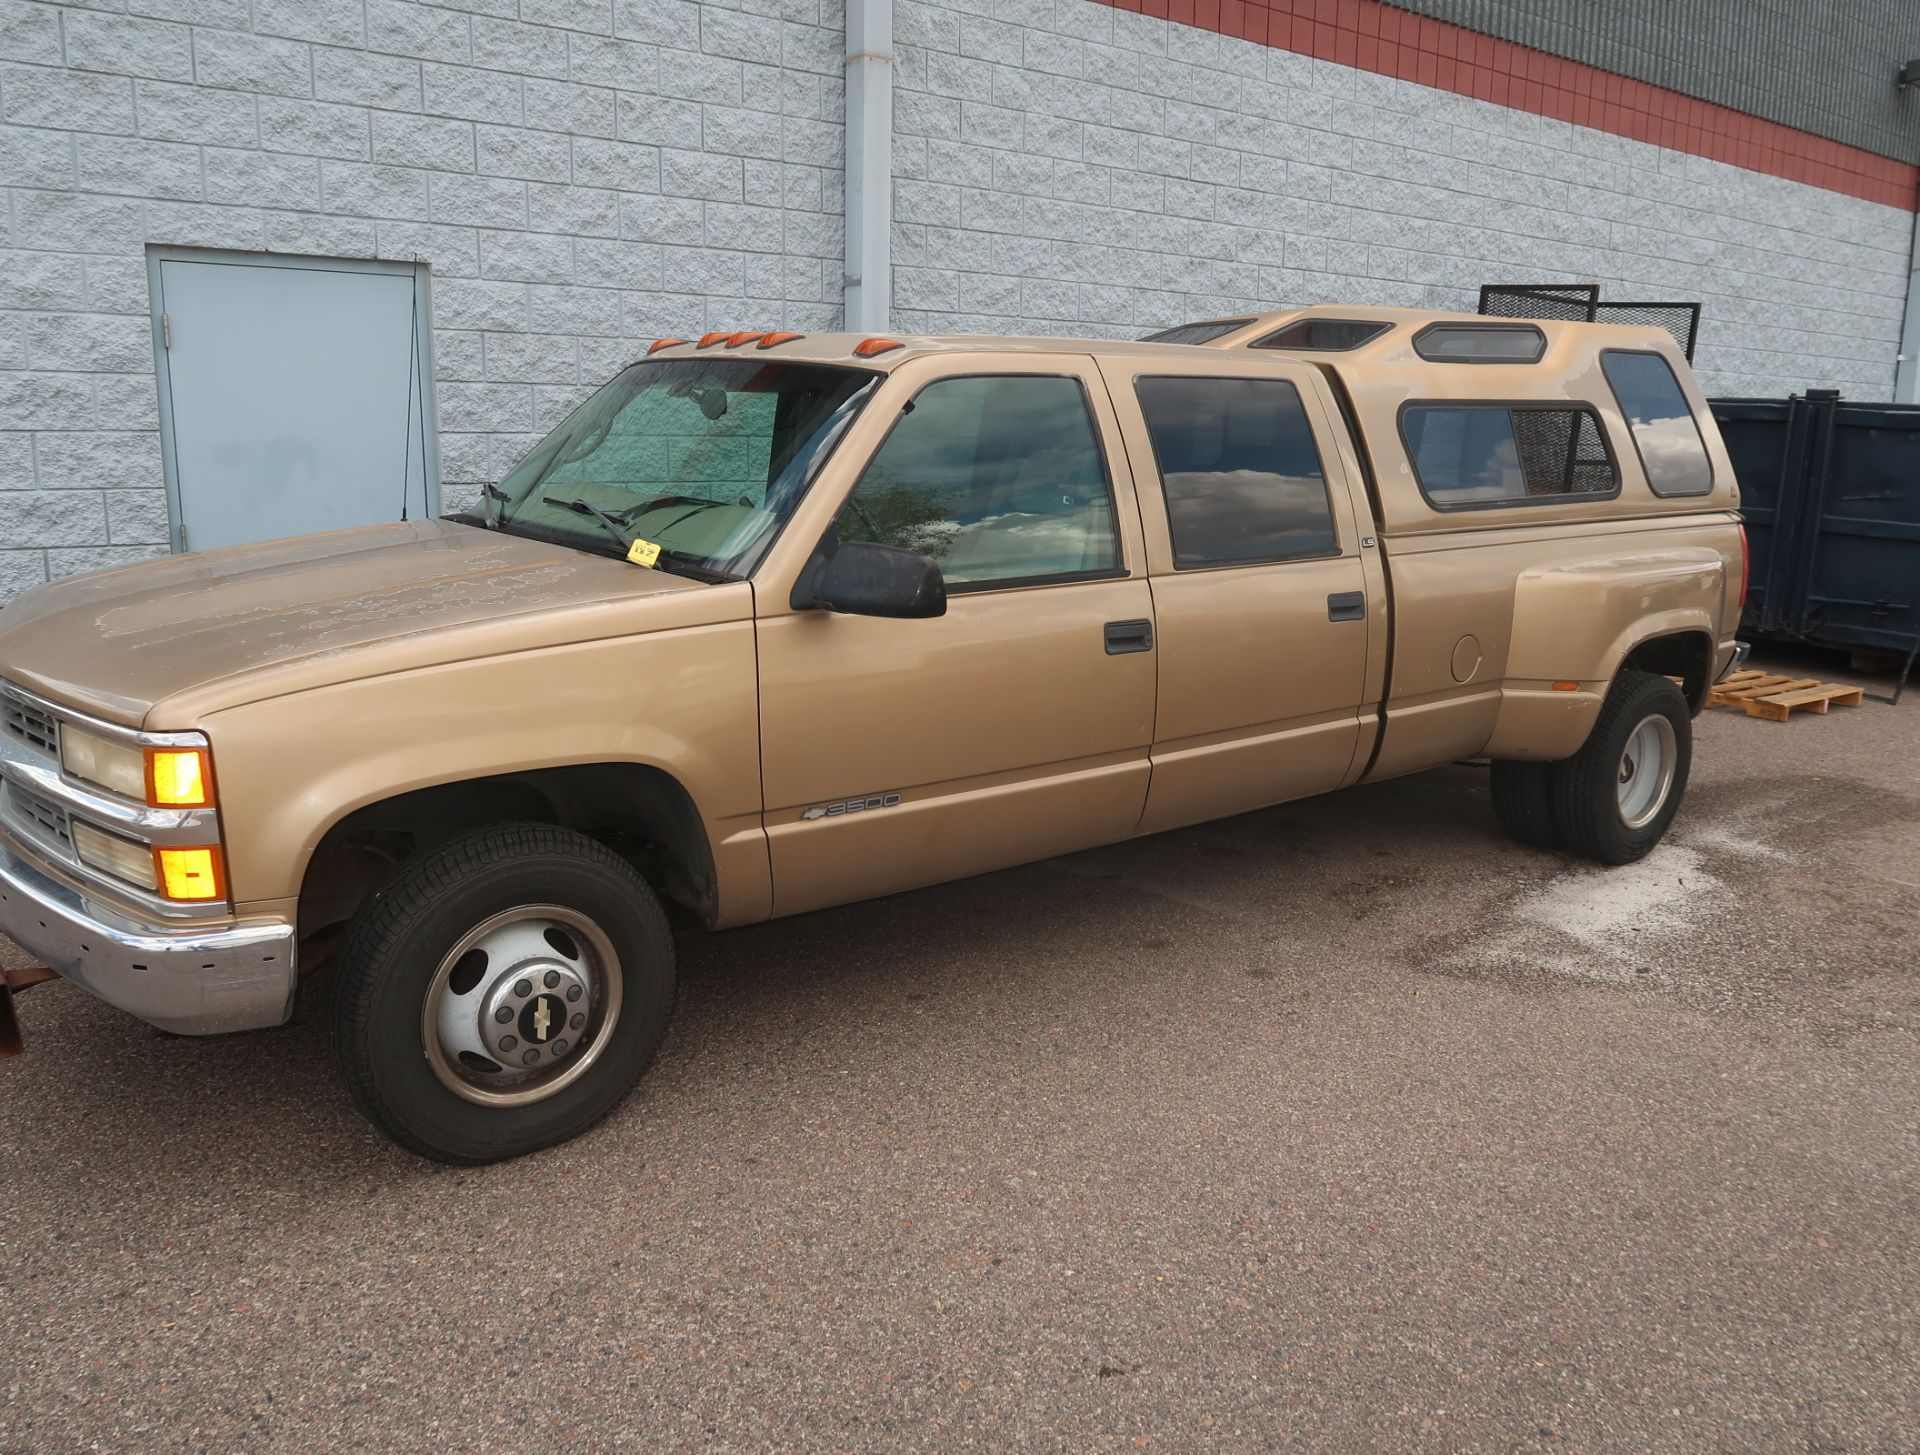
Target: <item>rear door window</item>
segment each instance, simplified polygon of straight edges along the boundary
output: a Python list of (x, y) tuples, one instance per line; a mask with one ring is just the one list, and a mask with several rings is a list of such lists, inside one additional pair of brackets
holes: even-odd
[(1401, 410), (1401, 426), (1408, 454), (1423, 494), (1437, 510), (1540, 503), (1576, 497), (1607, 497), (1618, 493), (1619, 478), (1597, 414), (1587, 407), (1465, 404), (1409, 404)]
[(1698, 425), (1669, 363), (1657, 353), (1608, 350), (1602, 352), (1602, 366), (1610, 386), (1628, 422), (1651, 489), (1659, 496), (1708, 494), (1713, 484), (1712, 468)]
[(1123, 574), (1107, 468), (1083, 385), (1070, 376), (997, 375), (951, 377), (920, 390), (871, 459), (837, 519), (840, 540), (876, 542), (924, 554), (938, 561), (948, 585), (957, 590)]
[(1288, 380), (1163, 376), (1137, 378), (1135, 385), (1163, 485), (1176, 569), (1182, 570), (1331, 556), (1340, 553), (1328, 491), (1316, 442), (1297, 388)]

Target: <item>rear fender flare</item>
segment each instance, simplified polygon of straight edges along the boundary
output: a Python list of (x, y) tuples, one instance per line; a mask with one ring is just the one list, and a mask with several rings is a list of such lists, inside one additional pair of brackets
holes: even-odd
[[(1717, 606), (1724, 598), (1726, 569), (1722, 554), (1710, 548), (1677, 548), (1529, 569), (1516, 582), (1512, 635), (1500, 709), (1486, 755), (1497, 759), (1552, 761), (1571, 756), (1587, 740), (1607, 691), (1631, 653), (1650, 641), (1691, 634), (1702, 636), (1710, 653), (1718, 632)], [(1577, 683), (1571, 690), (1555, 690), (1554, 683)]]

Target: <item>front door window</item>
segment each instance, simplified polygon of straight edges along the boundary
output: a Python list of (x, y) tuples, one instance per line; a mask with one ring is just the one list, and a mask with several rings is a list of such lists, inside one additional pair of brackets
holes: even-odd
[(931, 384), (916, 395), (870, 461), (837, 520), (839, 540), (876, 542), (925, 554), (940, 563), (950, 591), (1114, 575), (1122, 572), (1108, 473), (1081, 381), (1072, 377), (998, 375), (947, 378)]

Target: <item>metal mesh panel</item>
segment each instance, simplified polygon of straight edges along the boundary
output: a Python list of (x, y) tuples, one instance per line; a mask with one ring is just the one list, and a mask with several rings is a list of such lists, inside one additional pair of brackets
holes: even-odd
[(1599, 288), (1593, 284), (1543, 285), (1510, 285), (1492, 284), (1481, 287), (1478, 312), (1483, 315), (1516, 318), (1567, 321), (1591, 321), (1593, 307), (1598, 302)]
[(1601, 300), (1598, 284), (1487, 284), (1480, 289), (1479, 314), (1497, 317), (1651, 325), (1663, 328), (1673, 336), (1690, 362), (1693, 358), (1702, 307), (1698, 302), (1618, 300)]
[(1593, 414), (1577, 409), (1513, 409), (1511, 418), (1521, 472), (1529, 497), (1610, 492), (1615, 484), (1613, 468)]
[(1596, 304), (1594, 321), (1606, 323), (1651, 325), (1665, 329), (1672, 335), (1690, 362), (1693, 357), (1701, 309), (1700, 303), (1674, 302), (1606, 301)]

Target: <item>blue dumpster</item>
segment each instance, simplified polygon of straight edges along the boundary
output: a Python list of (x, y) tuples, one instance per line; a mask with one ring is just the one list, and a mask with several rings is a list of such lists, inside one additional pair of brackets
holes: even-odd
[(1920, 646), (1920, 406), (1849, 402), (1833, 391), (1811, 391), (1784, 400), (1725, 398), (1709, 401), (1735, 467), (1749, 534), (1750, 583), (1742, 625), (1743, 634), (1789, 638), (1832, 646), (1873, 648), (1903, 657), (1902, 684)]

